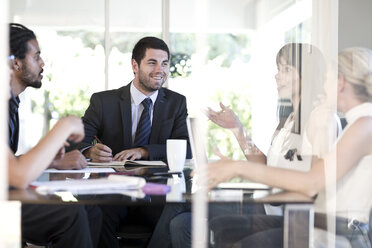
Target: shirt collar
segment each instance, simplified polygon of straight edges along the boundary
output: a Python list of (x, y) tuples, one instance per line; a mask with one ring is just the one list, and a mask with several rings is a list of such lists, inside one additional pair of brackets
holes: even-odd
[(372, 114), (372, 103), (368, 102), (364, 103), (363, 103), (354, 107), (345, 113), (345, 117), (347, 121), (348, 125), (352, 123), (360, 117), (369, 115), (368, 116)]
[(133, 101), (135, 105), (140, 105), (145, 98), (149, 97), (152, 100), (153, 106), (157, 98), (158, 94), (158, 90), (157, 89), (154, 93), (149, 96), (147, 96), (138, 90), (134, 85), (133, 80), (130, 87), (130, 92), (132, 100)]
[(10, 91), (11, 97), (9, 102), (13, 104), (18, 108), (20, 103), (20, 100), (18, 96), (16, 98), (14, 95), (12, 92), (13, 91)]

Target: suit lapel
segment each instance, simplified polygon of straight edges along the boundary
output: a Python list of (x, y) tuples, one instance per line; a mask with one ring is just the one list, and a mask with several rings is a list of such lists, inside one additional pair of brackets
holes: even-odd
[(159, 91), (157, 99), (154, 106), (152, 125), (152, 127), (149, 142), (151, 144), (156, 143), (158, 142), (160, 133), (161, 127), (163, 120), (163, 115), (164, 111), (167, 101), (163, 88), (162, 87)]
[(120, 106), (121, 111), (122, 127), (123, 132), (124, 136), (123, 138), (124, 142), (124, 148), (127, 149), (131, 147), (132, 145), (132, 126), (131, 107), (130, 86), (131, 84), (126, 85), (128, 86), (123, 87), (123, 90), (121, 95)]

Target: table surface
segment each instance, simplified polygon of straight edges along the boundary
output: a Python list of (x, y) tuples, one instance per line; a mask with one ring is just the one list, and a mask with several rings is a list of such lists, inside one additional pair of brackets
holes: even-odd
[[(180, 203), (188, 204), (192, 202), (192, 195), (191, 190), (193, 181), (190, 175), (190, 170), (186, 169), (181, 177), (167, 177), (151, 176), (152, 173), (159, 172), (159, 169), (142, 169), (131, 171), (129, 174), (135, 176), (141, 176), (145, 178), (147, 182), (166, 184), (171, 187), (171, 191), (165, 195), (146, 195), (142, 193), (141, 197), (136, 197), (133, 191), (127, 191), (120, 194), (97, 194), (93, 193), (88, 195), (74, 195), (69, 192), (60, 192), (53, 194), (42, 195), (37, 193), (34, 189), (29, 188), (24, 190), (14, 189), (9, 189), (9, 200), (15, 200), (20, 201), (24, 204), (54, 204), (69, 203), (92, 204), (148, 205)], [(273, 193), (272, 190), (264, 189), (252, 189), (248, 188), (238, 189), (217, 189), (208, 193), (208, 199), (209, 203), (217, 204), (230, 202), (249, 203), (311, 203), (315, 200), (307, 196), (294, 192), (285, 192)], [(107, 173), (90, 173), (89, 175), (65, 173), (45, 173), (37, 180), (42, 181), (46, 181), (87, 178), (87, 180), (94, 178), (102, 178), (107, 176)], [(129, 173), (118, 173), (121, 174), (127, 174)]]

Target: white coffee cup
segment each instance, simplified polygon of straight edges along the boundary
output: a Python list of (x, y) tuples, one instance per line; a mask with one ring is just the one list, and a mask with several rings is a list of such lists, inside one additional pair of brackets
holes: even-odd
[(186, 148), (187, 142), (186, 140), (178, 139), (168, 139), (166, 145), (167, 154), (167, 158), (168, 164), (170, 171), (173, 171), (182, 172), (184, 167), (186, 156)]

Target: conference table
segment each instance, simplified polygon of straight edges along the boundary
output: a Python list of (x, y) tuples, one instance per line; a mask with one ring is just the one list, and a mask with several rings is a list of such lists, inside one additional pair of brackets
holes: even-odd
[[(64, 173), (61, 171), (55, 172), (51, 171), (43, 173), (38, 180), (43, 181), (68, 180), (87, 180), (105, 178), (109, 175), (122, 175), (145, 178), (147, 183), (160, 184), (170, 188), (169, 192), (162, 192), (154, 194), (144, 194), (140, 189), (135, 191), (131, 190), (124, 190), (120, 192), (97, 193), (93, 191), (88, 194), (78, 194), (65, 191), (60, 191), (52, 193), (41, 193), (32, 188), (28, 188), (23, 190), (17, 189), (10, 189), (8, 194), (9, 200), (19, 201), (23, 204), (100, 204), (135, 206), (142, 206), (173, 204), (180, 204), (191, 205), (193, 202), (193, 192), (192, 194), (193, 178), (190, 176), (191, 168), (185, 168), (182, 174), (167, 174), (168, 169), (142, 169), (127, 172), (103, 173)], [(237, 187), (217, 188), (208, 193), (207, 200), (209, 204), (224, 204), (237, 203), (242, 205), (257, 204), (271, 204), (284, 206), (284, 222), (283, 243), (285, 248), (300, 247), (311, 247), (314, 220), (313, 199), (304, 195), (294, 192), (275, 192), (270, 188), (251, 186), (250, 188), (246, 183), (242, 188)], [(299, 233), (299, 230), (306, 230), (306, 235)], [(302, 237), (300, 241), (297, 237)]]

